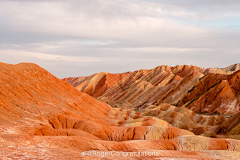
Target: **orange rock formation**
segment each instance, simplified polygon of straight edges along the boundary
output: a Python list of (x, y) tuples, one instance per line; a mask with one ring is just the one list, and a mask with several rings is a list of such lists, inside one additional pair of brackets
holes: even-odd
[[(187, 103), (180, 102), (189, 92), (188, 87), (192, 88), (205, 78), (202, 78), (207, 70), (192, 66), (179, 66), (171, 68), (166, 66), (158, 67), (153, 70), (143, 71), (139, 71), (117, 75), (104, 73), (96, 74), (90, 78), (84, 78), (75, 84), (81, 85), (86, 94), (81, 92), (69, 84), (55, 77), (45, 70), (37, 65), (24, 63), (15, 65), (0, 63), (0, 145), (0, 155), (3, 160), (8, 158), (17, 159), (99, 159), (103, 158), (108, 159), (151, 159), (155, 158), (162, 159), (170, 158), (201, 159), (237, 159), (240, 155), (240, 141), (234, 139), (212, 138), (210, 137), (217, 137), (213, 129), (229, 121), (225, 117), (208, 115), (209, 116), (198, 115), (184, 106), (179, 107), (173, 106), (182, 103), (186, 106)], [(239, 89), (238, 82), (238, 73), (235, 73), (220, 81), (216, 87), (221, 87), (220, 84), (225, 85), (227, 89), (231, 89), (230, 95), (237, 94)], [(127, 100), (128, 105), (135, 106), (140, 106), (141, 110), (113, 108), (106, 103), (101, 102), (90, 96), (88, 94), (100, 99), (105, 99), (110, 101), (117, 100)], [(95, 153), (97, 151), (119, 153), (125, 152), (125, 155), (121, 154), (117, 157), (108, 154), (104, 157), (96, 154), (89, 155), (90, 152)], [(148, 152), (148, 155), (137, 154), (133, 157), (132, 152), (144, 153)], [(144, 95), (150, 94), (146, 99)], [(137, 98), (143, 102), (137, 102)], [(114, 84), (112, 79), (117, 80)], [(193, 133), (200, 134), (198, 136)]]
[[(214, 68), (201, 68), (194, 66), (187, 66), (189, 65), (171, 67), (167, 66), (160, 66), (150, 70), (142, 70), (120, 74), (118, 74), (100, 73), (87, 77), (71, 78), (67, 80), (70, 84), (74, 85), (77, 89), (94, 97), (99, 100), (106, 102), (114, 107), (143, 109), (151, 105), (158, 105), (165, 103), (179, 107), (183, 106), (188, 108), (196, 113), (225, 114), (232, 114), (240, 111), (239, 104), (240, 82), (240, 78), (239, 64), (235, 64), (224, 69)], [(76, 81), (80, 82), (77, 84), (74, 82)], [(104, 77), (110, 77), (108, 78), (102, 78)]]

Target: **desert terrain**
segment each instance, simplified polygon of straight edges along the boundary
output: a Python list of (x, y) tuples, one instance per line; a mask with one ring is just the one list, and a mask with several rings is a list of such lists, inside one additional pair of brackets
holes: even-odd
[(229, 159), (238, 160), (240, 156), (240, 64), (234, 64), (225, 68), (203, 68), (189, 65), (167, 66), (159, 66), (152, 69), (121, 73), (116, 74), (104, 72), (98, 73), (84, 77), (74, 77), (59, 79), (46, 70), (35, 64), (31, 63), (10, 64), (0, 63), (0, 155), (1, 159), (132, 159), (220, 159)]

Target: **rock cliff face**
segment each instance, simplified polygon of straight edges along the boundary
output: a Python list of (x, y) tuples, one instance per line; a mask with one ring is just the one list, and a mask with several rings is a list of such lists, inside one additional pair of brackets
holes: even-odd
[(196, 113), (223, 114), (232, 114), (240, 111), (239, 104), (240, 82), (240, 77), (239, 64), (235, 64), (224, 69), (214, 68), (203, 68), (187, 65), (171, 67), (167, 66), (160, 66), (150, 70), (142, 70), (120, 74), (98, 73), (88, 77), (84, 77), (63, 79), (73, 85), (79, 90), (92, 96), (99, 100), (107, 103), (114, 107), (143, 109), (151, 105), (158, 105), (165, 103), (179, 107), (183, 106), (188, 108)]
[[(153, 70), (131, 72), (122, 74), (114, 74), (100, 73), (93, 76), (73, 80), (67, 79), (86, 90), (86, 94), (81, 92), (69, 84), (53, 76), (47, 71), (37, 65), (24, 63), (15, 65), (0, 63), (0, 155), (2, 159), (98, 159), (102, 158), (109, 159), (155, 159), (177, 158), (194, 159), (238, 159), (240, 155), (240, 141), (233, 139), (216, 138), (218, 133), (223, 134), (219, 128), (223, 128), (227, 123), (234, 123), (228, 130), (236, 129), (238, 122), (218, 115), (199, 115), (188, 109), (187, 103), (180, 101), (189, 93), (187, 87), (192, 88), (203, 80), (207, 69), (202, 69), (192, 66), (178, 66), (173, 68), (165, 66), (158, 67)], [(123, 98), (128, 100), (128, 105), (134, 106), (140, 106), (138, 111), (133, 109), (128, 109), (114, 108), (106, 103), (98, 101), (96, 98), (104, 98), (110, 101)], [(218, 83), (226, 86), (231, 90), (230, 94), (235, 94), (239, 91), (238, 80), (238, 73), (234, 73), (219, 81)], [(110, 154), (102, 156), (102, 153), (94, 154), (98, 151), (126, 153), (121, 154), (117, 157)], [(140, 100), (147, 101), (148, 105), (136, 101), (137, 96)], [(144, 95), (153, 93), (154, 96), (144, 99)], [(184, 104), (180, 107), (176, 107), (180, 102)], [(181, 89), (184, 96), (177, 92)], [(123, 93), (121, 97), (114, 93)], [(113, 88), (117, 92), (110, 92)], [(204, 87), (198, 90), (204, 91)], [(89, 94), (95, 96), (95, 98), (88, 95)], [(134, 156), (129, 153), (135, 153)], [(135, 92), (131, 91), (135, 88)], [(159, 91), (163, 89), (167, 91)], [(160, 74), (153, 74), (156, 72)]]

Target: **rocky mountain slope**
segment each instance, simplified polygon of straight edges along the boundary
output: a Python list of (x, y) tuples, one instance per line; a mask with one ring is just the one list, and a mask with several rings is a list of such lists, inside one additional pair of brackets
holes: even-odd
[(151, 105), (158, 105), (165, 103), (179, 107), (183, 106), (188, 108), (196, 113), (223, 114), (232, 114), (239, 111), (240, 77), (239, 64), (235, 64), (224, 69), (214, 68), (202, 68), (195, 66), (191, 66), (187, 65), (171, 67), (167, 66), (161, 66), (148, 70), (141, 70), (119, 74), (112, 74), (104, 72), (95, 74), (89, 77), (85, 77), (62, 79), (68, 82), (74, 86), (79, 90), (109, 104), (114, 107), (143, 109)]
[[(81, 92), (69, 84), (55, 77), (45, 70), (37, 65), (24, 63), (15, 65), (0, 63), (0, 158), (5, 159), (103, 159), (162, 159), (171, 158), (200, 159), (238, 159), (240, 156), (240, 142), (236, 136), (235, 139), (215, 138), (224, 135), (235, 129), (234, 134), (239, 134), (236, 132), (237, 122), (219, 115), (199, 115), (183, 106), (179, 107), (173, 106), (176, 101), (165, 95), (161, 102), (148, 105), (141, 110), (114, 108), (106, 103), (99, 101), (85, 93)], [(181, 85), (194, 85), (192, 83), (201, 81), (198, 77), (203, 77), (205, 72), (209, 72), (208, 70), (200, 69), (196, 71), (197, 67), (189, 68), (186, 66), (171, 68), (171, 73), (166, 65), (155, 70), (160, 73), (162, 69), (168, 78), (162, 78), (163, 81), (158, 81), (163, 75), (152, 74), (155, 79), (151, 78), (147, 79), (147, 75), (151, 75), (152, 71), (143, 72), (127, 73), (120, 75), (103, 76), (105, 74), (99, 74), (97, 79), (103, 80), (92, 87), (87, 86), (94, 82), (84, 83), (85, 89), (88, 88), (88, 93), (98, 93), (94, 95), (103, 98), (105, 94), (116, 98), (115, 93), (110, 92), (108, 87), (117, 89), (119, 93), (141, 83), (146, 83), (142, 88), (141, 92), (147, 92), (152, 86), (152, 90), (160, 84), (165, 88), (175, 85), (167, 94), (171, 95), (175, 94), (181, 101), (181, 95), (176, 94), (177, 86)], [(235, 73), (220, 81), (227, 81), (233, 92), (239, 89), (234, 85), (238, 78)], [(121, 80), (125, 77), (128, 81), (117, 82), (119, 86), (112, 84), (111, 78), (117, 78)], [(219, 128), (226, 126), (225, 123), (234, 123), (224, 134)], [(102, 81), (106, 84), (106, 91), (100, 90)], [(115, 155), (110, 154), (103, 156), (100, 151), (107, 153), (112, 151)], [(186, 97), (188, 92), (183, 89)], [(192, 81), (192, 76), (197, 77)], [(170, 101), (173, 103), (166, 103), (165, 101)], [(130, 95), (133, 100), (135, 96)], [(145, 82), (140, 80), (145, 78)], [(153, 79), (150, 84), (150, 79)]]
[(233, 64), (227, 67), (222, 69), (224, 71), (228, 71), (226, 72), (231, 71), (235, 71), (240, 70), (240, 63), (236, 63), (238, 64)]

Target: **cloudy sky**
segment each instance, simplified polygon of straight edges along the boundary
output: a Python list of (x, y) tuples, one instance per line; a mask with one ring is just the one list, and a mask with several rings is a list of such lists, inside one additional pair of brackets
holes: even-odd
[(153, 68), (160, 65), (173, 65), (190, 64), (202, 67), (225, 67), (231, 64), (240, 62), (240, 0), (68, 0), (0, 0), (0, 62), (15, 64), (23, 62), (30, 62), (35, 63), (46, 69), (59, 78), (69, 77), (84, 76), (103, 71), (116, 73), (141, 69)]

